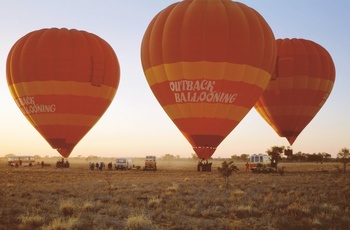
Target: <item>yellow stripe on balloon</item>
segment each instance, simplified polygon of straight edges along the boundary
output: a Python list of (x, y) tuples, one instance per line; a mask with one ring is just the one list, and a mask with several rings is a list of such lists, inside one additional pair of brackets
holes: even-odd
[[(265, 114), (268, 110), (268, 115), (269, 117), (282, 116), (303, 116), (314, 117), (314, 114), (318, 112), (321, 108), (318, 106), (311, 106), (297, 105), (293, 105), (291, 106), (279, 106), (259, 107), (255, 107), (255, 109), (261, 114)], [(261, 116), (265, 117), (267, 116), (263, 115)]]
[(221, 104), (215, 105), (217, 104), (193, 103), (187, 103), (183, 104), (176, 104), (164, 106), (163, 108), (168, 115), (171, 119), (190, 118), (198, 117), (203, 118), (217, 118), (233, 120), (239, 121), (249, 112), (250, 108), (245, 108), (241, 106), (238, 106), (230, 104)]
[(21, 95), (53, 95), (51, 94), (60, 95), (87, 96), (93, 97), (102, 98), (107, 100), (112, 101), (113, 97), (110, 96), (116, 94), (116, 87), (111, 87), (104, 85), (98, 87), (92, 86), (90, 82), (86, 82), (60, 81), (33, 81), (31, 82), (24, 82), (10, 85), (9, 87), (11, 92), (16, 91), (16, 96)]
[(56, 119), (52, 119), (52, 115), (50, 114), (31, 114), (31, 119), (36, 121), (34, 122), (30, 122), (35, 126), (62, 126), (60, 125), (67, 126), (85, 126), (90, 127), (94, 125), (100, 117), (92, 115), (76, 114), (55, 114)]
[(291, 76), (293, 77), (284, 77), (279, 78), (276, 80), (271, 80), (267, 88), (266, 87), (266, 91), (272, 90), (273, 91), (277, 89), (281, 90), (294, 89), (316, 90), (320, 91), (324, 91), (328, 92), (333, 87), (334, 81), (333, 81), (326, 79), (317, 78), (313, 78), (309, 76), (300, 76), (296, 77)]
[[(224, 79), (225, 80), (232, 81), (243, 82), (256, 85), (261, 88), (265, 88), (268, 83), (270, 78), (270, 74), (262, 69), (247, 65), (243, 65), (231, 63), (223, 62), (207, 62), (204, 61), (200, 62), (180, 62), (176, 63), (159, 65), (148, 69), (145, 72), (149, 85), (152, 86), (155, 84), (160, 83), (167, 81), (174, 81), (186, 79), (197, 80), (197, 79), (220, 80)], [(243, 77), (248, 76), (250, 77)]]

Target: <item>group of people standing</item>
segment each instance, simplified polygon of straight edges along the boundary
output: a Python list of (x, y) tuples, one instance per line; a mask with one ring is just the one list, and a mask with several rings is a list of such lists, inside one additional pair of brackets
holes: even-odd
[[(90, 162), (89, 164), (89, 168), (90, 170), (94, 170), (96, 167), (96, 170), (101, 170), (105, 169), (105, 163), (103, 162), (98, 163)], [(112, 170), (112, 162), (111, 162), (109, 163), (108, 164), (108, 170)]]

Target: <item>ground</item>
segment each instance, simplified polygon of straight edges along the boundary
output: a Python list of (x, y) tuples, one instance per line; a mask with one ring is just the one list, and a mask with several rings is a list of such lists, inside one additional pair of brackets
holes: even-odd
[[(350, 224), (350, 174), (344, 174), (337, 169), (342, 165), (334, 163), (281, 163), (278, 167), (285, 167), (283, 176), (278, 173), (268, 174), (255, 174), (245, 171), (245, 162), (236, 163), (240, 171), (229, 177), (229, 188), (225, 187), (224, 181), (217, 169), (221, 165), (221, 161), (213, 161), (212, 172), (197, 172), (196, 161), (190, 160), (158, 161), (158, 168), (156, 172), (151, 171), (133, 170), (127, 171), (89, 170), (89, 162), (70, 161), (70, 168), (55, 168), (55, 162), (45, 161), (51, 165), (41, 169), (41, 165), (20, 168), (8, 167), (3, 161), (0, 167), (0, 229), (244, 229), (347, 229)], [(135, 161), (135, 165), (142, 165), (142, 160)]]

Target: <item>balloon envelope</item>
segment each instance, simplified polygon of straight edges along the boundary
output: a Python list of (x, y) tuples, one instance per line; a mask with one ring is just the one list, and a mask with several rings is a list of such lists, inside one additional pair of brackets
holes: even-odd
[(141, 57), (143, 69), (149, 85), (155, 96), (165, 111), (189, 142), (199, 157), (206, 159), (210, 158), (218, 146), (224, 139), (238, 124), (253, 106), (264, 90), (268, 83), (274, 66), (276, 55), (276, 47), (274, 35), (266, 22), (258, 12), (241, 3), (224, 0), (213, 0), (209, 1), (195, 0), (186, 0), (169, 6), (156, 15), (150, 23), (144, 35), (141, 47)]
[(100, 118), (113, 100), (119, 83), (120, 70), (117, 58), (113, 50), (108, 43), (96, 35), (84, 31), (52, 28), (34, 31), (29, 33), (17, 41), (9, 52), (7, 60), (7, 80), (10, 91), (16, 103), (24, 115), (53, 148), (57, 149), (63, 157), (68, 157), (75, 146)]
[(332, 90), (335, 79), (335, 67), (332, 59), (329, 53), (321, 46), (313, 41), (293, 38), (294, 39), (277, 39), (277, 60), (275, 70), (268, 86), (263, 94), (255, 105), (255, 108), (259, 113), (281, 137), (286, 137), (290, 144), (292, 145), (298, 136), (319, 111), (327, 99)]

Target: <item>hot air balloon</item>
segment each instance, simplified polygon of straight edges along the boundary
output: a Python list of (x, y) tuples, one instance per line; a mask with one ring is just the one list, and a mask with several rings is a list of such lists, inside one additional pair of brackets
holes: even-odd
[(326, 101), (332, 90), (335, 79), (335, 66), (329, 53), (321, 46), (313, 41), (302, 39), (287, 39), (277, 39), (277, 58), (275, 70), (270, 82), (265, 91), (254, 107), (258, 112), (277, 133), (280, 137), (286, 137), (291, 146), (302, 131), (316, 115)]
[(9, 89), (17, 105), (28, 120), (53, 148), (57, 150), (64, 157), (68, 157), (76, 145), (101, 117), (110, 105), (115, 95), (119, 83), (120, 71), (118, 60), (116, 54), (108, 43), (96, 35), (87, 32), (74, 29), (58, 28), (48, 28), (31, 32), (19, 39), (13, 46), (8, 54), (6, 70), (7, 80)]
[(269, 81), (274, 67), (276, 55), (276, 46), (273, 33), (266, 21), (257, 11), (241, 3), (228, 0), (186, 0), (172, 4), (156, 15), (150, 23), (144, 35), (141, 46), (141, 56), (142, 66), (148, 83), (157, 100), (168, 115), (192, 146), (198, 157), (202, 159), (209, 159), (215, 151), (218, 146), (237, 125), (249, 111), (263, 92)]

